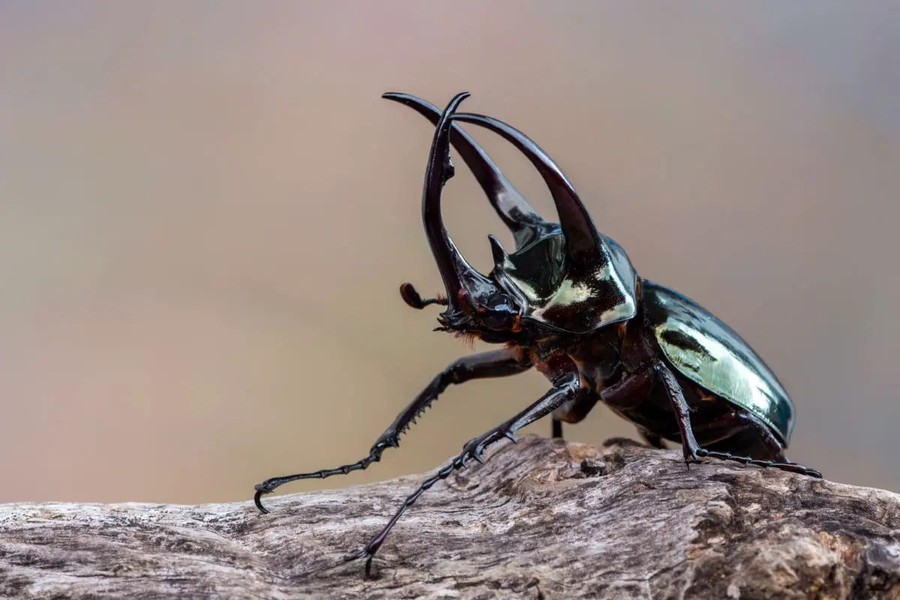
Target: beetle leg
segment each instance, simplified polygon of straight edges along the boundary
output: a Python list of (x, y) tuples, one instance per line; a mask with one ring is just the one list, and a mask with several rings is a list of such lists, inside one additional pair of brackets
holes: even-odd
[[(682, 392), (681, 387), (671, 370), (662, 361), (654, 360), (653, 366), (665, 387), (672, 403), (682, 440), (683, 449), (686, 463), (699, 462), (700, 458), (707, 457), (764, 467), (770, 467), (815, 477), (821, 478), (822, 474), (818, 471), (795, 463), (758, 459), (747, 456), (734, 455), (728, 452), (709, 450), (700, 447), (695, 437), (690, 423), (689, 408)], [(758, 425), (757, 429), (764, 439), (771, 438), (772, 434), (767, 428), (753, 419), (749, 420), (754, 426)], [(780, 452), (774, 456), (784, 457), (780, 445), (773, 439)]]
[[(602, 390), (601, 399), (610, 407), (619, 409), (632, 408), (644, 402), (651, 390), (656, 378), (653, 366), (651, 365), (625, 375), (619, 382)], [(660, 449), (666, 448), (661, 436), (639, 426), (638, 433), (645, 442), (652, 447)]]
[(563, 439), (563, 428), (562, 421), (554, 417), (552, 419), (552, 437), (555, 438)]
[(685, 463), (688, 465), (692, 462), (700, 462), (699, 458), (701, 449), (694, 435), (690, 422), (689, 407), (685, 399), (680, 385), (671, 370), (661, 361), (657, 359), (652, 362), (652, 366), (665, 388), (672, 405), (681, 438)]
[(458, 470), (463, 469), (471, 458), (483, 463), (483, 453), (487, 447), (505, 438), (515, 442), (518, 430), (549, 414), (567, 400), (571, 400), (588, 391), (580, 387), (580, 380), (575, 376), (561, 381), (541, 398), (516, 416), (482, 435), (469, 441), (465, 444), (461, 453), (430, 477), (423, 481), (415, 491), (408, 496), (382, 530), (363, 548), (345, 558), (346, 562), (366, 557), (365, 571), (366, 577), (370, 575), (373, 558), (393, 528), (408, 508), (426, 491)]
[(695, 452), (698, 457), (706, 457), (763, 467), (769, 467), (809, 476), (816, 478), (824, 478), (820, 471), (792, 462), (779, 462), (767, 460), (755, 459), (744, 456), (736, 455), (726, 452), (713, 451), (700, 448)]
[(666, 449), (666, 445), (663, 441), (662, 437), (647, 430), (643, 428), (638, 428), (638, 432), (641, 438), (650, 446), (654, 448), (661, 449)]
[(728, 437), (749, 429), (753, 431), (755, 437), (766, 449), (770, 459), (763, 459), (737, 455), (724, 451), (709, 450), (701, 447), (697, 455), (726, 460), (763, 467), (769, 467), (814, 477), (822, 478), (821, 472), (787, 460), (783, 446), (768, 427), (747, 411), (742, 410), (725, 414), (697, 431), (701, 438), (707, 439), (707, 431), (724, 433), (720, 438), (724, 442)]
[(508, 349), (504, 349), (467, 356), (457, 360), (436, 376), (428, 386), (398, 415), (394, 421), (372, 446), (367, 457), (354, 463), (331, 469), (271, 478), (255, 486), (254, 502), (261, 513), (267, 513), (261, 502), (261, 496), (270, 493), (283, 484), (304, 479), (322, 479), (336, 475), (344, 475), (353, 471), (366, 469), (371, 463), (379, 461), (382, 453), (387, 447), (399, 447), (399, 438), (450, 384), (459, 384), (475, 379), (502, 377), (520, 373), (531, 367), (530, 363), (522, 359), (520, 354)]

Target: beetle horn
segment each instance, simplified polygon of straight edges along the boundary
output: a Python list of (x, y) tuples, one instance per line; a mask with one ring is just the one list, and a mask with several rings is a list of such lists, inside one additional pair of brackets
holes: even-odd
[(585, 266), (602, 264), (607, 261), (602, 252), (600, 236), (573, 186), (555, 162), (533, 140), (517, 129), (499, 120), (483, 115), (467, 113), (452, 114), (452, 119), (474, 124), (491, 130), (508, 140), (527, 156), (540, 173), (553, 197), (566, 243), (567, 262), (572, 266)]
[[(514, 235), (517, 247), (521, 247), (539, 235), (542, 227), (547, 224), (537, 212), (515, 188), (483, 149), (464, 131), (458, 125), (452, 125), (450, 136), (450, 142), (459, 153), (476, 178), (500, 218)], [(436, 125), (441, 117), (441, 110), (425, 100), (412, 95), (394, 92), (384, 93), (382, 97), (410, 107)]]
[(423, 196), (422, 212), (424, 225), (427, 237), (448, 295), (448, 312), (456, 312), (462, 295), (469, 295), (475, 286), (490, 284), (486, 277), (474, 269), (467, 263), (450, 238), (444, 225), (441, 210), (441, 195), (443, 186), (453, 175), (453, 167), (449, 157), (449, 135), (452, 124), (450, 117), (469, 93), (463, 92), (455, 96), (441, 114), (438, 121), (427, 163)]

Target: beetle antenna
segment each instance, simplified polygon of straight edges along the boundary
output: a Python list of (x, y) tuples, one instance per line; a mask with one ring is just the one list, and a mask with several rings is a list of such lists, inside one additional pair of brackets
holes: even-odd
[(407, 305), (413, 308), (420, 310), (430, 305), (435, 304), (447, 306), (449, 301), (439, 295), (434, 298), (423, 299), (411, 283), (406, 282), (400, 285), (400, 293), (402, 298)]

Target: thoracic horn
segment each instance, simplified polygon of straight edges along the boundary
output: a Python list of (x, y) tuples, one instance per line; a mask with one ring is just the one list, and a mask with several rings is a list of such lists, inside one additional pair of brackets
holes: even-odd
[[(498, 215), (513, 234), (517, 247), (521, 247), (538, 237), (549, 225), (514, 187), (489, 156), (470, 136), (457, 125), (452, 125), (450, 133), (450, 142), (459, 153), (476, 178)], [(436, 125), (441, 117), (441, 111), (431, 103), (412, 95), (394, 92), (387, 92), (382, 97), (410, 107)]]
[(483, 115), (467, 113), (459, 113), (452, 116), (453, 120), (474, 124), (491, 130), (508, 140), (526, 155), (539, 172), (547, 185), (554, 200), (559, 217), (559, 222), (566, 241), (566, 255), (569, 268), (593, 268), (606, 262), (606, 258), (601, 249), (601, 242), (599, 234), (573, 186), (555, 162), (533, 140), (517, 129), (499, 120)]

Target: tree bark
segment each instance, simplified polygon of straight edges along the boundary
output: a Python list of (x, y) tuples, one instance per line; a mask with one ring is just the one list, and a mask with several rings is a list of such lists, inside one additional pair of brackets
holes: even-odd
[(891, 492), (839, 484), (781, 472), (710, 460), (686, 469), (680, 450), (656, 451), (626, 440), (612, 440), (604, 448), (525, 436), (518, 444), (502, 444), (483, 467), (475, 464), (426, 493), (404, 517), (375, 559), (373, 578), (364, 578), (362, 561), (346, 563), (341, 559), (377, 533), (420, 476), (345, 489), (267, 498), (270, 515), (260, 515), (250, 502), (191, 506), (136, 504), (12, 504), (0, 506), (0, 597), (253, 598), (333, 597), (338, 598), (681, 598), (900, 598), (900, 496)]

